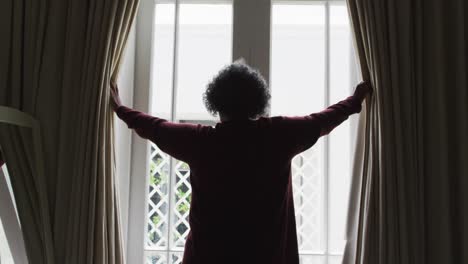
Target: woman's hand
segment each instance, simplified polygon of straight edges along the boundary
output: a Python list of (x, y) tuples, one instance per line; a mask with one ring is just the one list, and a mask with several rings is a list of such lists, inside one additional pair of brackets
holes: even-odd
[(373, 89), (372, 88), (371, 84), (367, 81), (363, 81), (357, 85), (355, 90), (354, 92), (354, 96), (358, 97), (362, 102), (368, 95), (372, 94)]
[(122, 105), (121, 100), (120, 98), (117, 84), (115, 82), (111, 81), (110, 86), (111, 90), (110, 88), (111, 95), (110, 100), (113, 110), (116, 111), (118, 107)]

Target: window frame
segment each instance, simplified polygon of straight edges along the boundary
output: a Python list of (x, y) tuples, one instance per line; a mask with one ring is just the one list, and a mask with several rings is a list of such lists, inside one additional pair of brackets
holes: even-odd
[[(223, 3), (232, 3), (233, 7), (232, 50), (232, 60), (242, 57), (246, 59), (248, 63), (259, 69), (269, 84), (271, 68), (271, 41), (272, 23), (271, 16), (273, 4), (325, 4), (325, 10), (325, 95), (325, 105), (330, 105), (330, 5), (337, 4), (346, 4), (344, 0), (256, 0), (254, 6), (251, 0), (158, 0), (157, 3), (176, 3), (175, 22), (178, 18), (179, 8), (178, 3), (202, 3), (206, 4)], [(128, 221), (127, 248), (127, 263), (146, 263), (146, 251), (145, 247), (148, 189), (148, 179), (147, 175), (149, 170), (150, 144), (133, 133), (131, 151), (131, 171)], [(152, 84), (151, 74), (152, 70), (154, 21), (156, 0), (141, 0), (136, 22), (135, 71), (135, 85), (133, 103), (135, 108), (145, 112), (151, 112)], [(341, 253), (329, 252), (329, 229), (328, 222), (329, 216), (328, 207), (330, 194), (329, 189), (328, 177), (324, 176), (323, 187), (325, 191), (324, 200), (324, 220), (325, 230), (324, 234), (325, 252), (307, 252), (302, 256), (323, 256), (327, 261), (329, 256), (341, 256)], [(177, 87), (175, 83), (177, 78), (177, 49), (178, 27), (175, 23), (174, 38), (173, 87)], [(328, 176), (329, 158), (329, 139), (325, 136), (324, 141), (325, 160), (324, 174)], [(176, 107), (177, 89), (172, 90), (171, 118), (173, 121)], [(351, 118), (352, 139), (354, 138), (357, 125), (357, 118)], [(357, 64), (353, 63), (351, 76), (356, 78), (352, 83), (357, 83)], [(356, 61), (352, 52), (351, 62)], [(350, 149), (354, 153), (354, 143)], [(174, 168), (174, 164), (171, 164), (171, 172)]]

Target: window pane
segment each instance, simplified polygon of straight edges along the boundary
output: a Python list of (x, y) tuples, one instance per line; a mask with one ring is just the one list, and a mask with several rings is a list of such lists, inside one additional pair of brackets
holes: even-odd
[(318, 256), (304, 255), (300, 257), (300, 264), (329, 264), (326, 262), (326, 258), (323, 256)]
[(171, 100), (173, 81), (173, 62), (174, 40), (174, 34), (175, 4), (168, 3), (164, 4), (156, 4), (155, 7), (154, 31), (153, 52), (152, 73), (151, 77), (152, 81), (152, 95), (151, 112), (155, 115), (163, 118), (170, 119), (171, 115), (171, 108), (172, 98)]
[(149, 175), (148, 205), (147, 226), (146, 249), (159, 250), (163, 250), (168, 248), (168, 219), (169, 205), (168, 198), (170, 170), (170, 157), (159, 149), (155, 144), (151, 143), (150, 148)]
[(174, 252), (168, 251), (170, 252), (156, 252), (146, 253), (146, 259), (145, 264), (181, 264), (182, 262), (183, 256), (183, 252)]
[[(202, 102), (202, 95), (208, 82), (222, 67), (231, 62), (232, 30), (232, 4), (214, 4), (180, 3), (178, 21), (175, 23), (176, 13), (175, 1), (156, 2), (155, 8), (154, 39), (152, 69), (152, 113), (156, 115), (167, 119), (171, 117), (172, 101), (172, 93), (175, 87), (176, 95), (176, 109), (174, 119), (179, 120), (191, 120), (195, 121), (214, 119), (207, 112)], [(156, 145), (151, 143), (150, 147), (148, 204), (146, 250), (158, 250), (159, 252), (182, 251), (189, 231), (188, 217), (191, 195), (191, 188), (189, 180), (190, 171), (187, 164), (176, 160), (161, 151)], [(180, 263), (182, 255), (177, 253), (169, 255), (158, 253), (151, 253), (147, 251), (147, 261), (153, 263)], [(177, 45), (177, 55), (174, 56), (174, 45)], [(174, 60), (176, 56), (177, 66), (174, 72)], [(178, 27), (178, 34), (175, 39), (176, 24)], [(176, 75), (176, 84), (172, 82)]]
[(323, 184), (324, 170), (323, 172), (324, 157), (323, 142), (319, 141), (310, 149), (296, 156), (292, 162), (292, 176), (296, 223), (299, 253), (323, 253), (325, 250), (324, 238), (325, 234), (323, 198), (325, 194)]
[(166, 259), (167, 253), (147, 253), (145, 257), (145, 260), (146, 258), (145, 264), (167, 264), (167, 260)]
[[(151, 105), (151, 113), (159, 117), (167, 119), (171, 119), (171, 113), (173, 66), (175, 4), (171, 3), (157, 3), (155, 7), (154, 30), (154, 37), (152, 52), (153, 56), (152, 60), (151, 91), (152, 98)], [(165, 250), (169, 248), (168, 236), (169, 190), (170, 168), (170, 157), (166, 154), (159, 150), (155, 144), (150, 143), (150, 153), (148, 183), (148, 205), (146, 223), (146, 227), (145, 248), (152, 250)], [(158, 258), (154, 263), (160, 263), (161, 259)]]
[(272, 115), (304, 115), (320, 110), (324, 107), (325, 95), (324, 91), (325, 55), (325, 10), (324, 5), (306, 4), (297, 5), (279, 4), (274, 4), (272, 11), (272, 53), (271, 74), (272, 102), (271, 109)]
[[(351, 130), (351, 125), (350, 121), (346, 121), (334, 130), (329, 137), (329, 193), (329, 252), (332, 253), (342, 254), (345, 246), (345, 231), (348, 199), (351, 170), (352, 145)], [(352, 93), (353, 83), (351, 73), (351, 65), (352, 43), (350, 27), (348, 20), (347, 7), (343, 4), (330, 4), (330, 103), (334, 103), (344, 99)]]
[(343, 256), (339, 255), (341, 256), (329, 256), (328, 259), (328, 264), (342, 264)]
[[(272, 11), (272, 57), (271, 72), (272, 102), (271, 109), (272, 115), (305, 115), (320, 110), (324, 107), (325, 97), (324, 87), (325, 73), (325, 8), (323, 4), (274, 4)], [(295, 157), (292, 165), (294, 197), (299, 249), (301, 253), (323, 253), (325, 249), (324, 200), (324, 144), (320, 141), (312, 148)]]
[(191, 195), (192, 191), (190, 181), (190, 171), (189, 167), (186, 163), (173, 159), (174, 167), (174, 179), (172, 189), (171, 188), (173, 202), (171, 210), (171, 250), (183, 250), (184, 248), (187, 237), (190, 230), (189, 221), (189, 212), (191, 200)]
[(207, 84), (216, 73), (224, 66), (231, 62), (232, 54), (232, 4), (180, 4), (180, 11), (179, 43), (178, 52), (177, 85), (177, 119), (182, 120), (199, 120), (214, 119), (207, 112), (203, 104), (202, 95), (205, 90)]

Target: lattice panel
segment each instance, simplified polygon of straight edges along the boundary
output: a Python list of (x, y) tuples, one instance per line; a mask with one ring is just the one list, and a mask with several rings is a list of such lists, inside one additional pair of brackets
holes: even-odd
[(167, 253), (148, 253), (146, 257), (146, 264), (167, 264), (167, 262), (166, 257)]
[(168, 245), (167, 237), (168, 239), (168, 196), (170, 173), (170, 156), (162, 152), (155, 144), (151, 143), (149, 181), (148, 207), (147, 222), (147, 233), (146, 240), (147, 248), (152, 249), (167, 249)]
[(319, 251), (323, 249), (323, 244), (322, 242), (324, 233), (323, 216), (323, 178), (324, 158), (322, 144), (318, 142), (314, 147), (296, 156), (292, 162), (293, 188), (295, 208), (296, 218), (296, 224), (299, 249), (300, 253), (304, 251)]
[[(152, 252), (146, 254), (146, 264), (181, 264), (183, 259), (183, 252)], [(169, 253), (169, 258), (167, 257), (168, 255)]]
[(183, 259), (183, 254), (182, 252), (178, 252), (176, 253), (171, 253), (171, 257), (172, 261), (171, 264), (181, 264)]
[[(151, 151), (148, 205), (147, 232), (147, 248), (155, 250), (183, 250), (189, 231), (189, 225), (188, 221), (191, 198), (190, 171), (189, 166), (185, 163), (172, 158), (160, 150), (155, 144), (151, 143)], [(171, 158), (174, 165), (174, 170), (172, 183), (173, 187), (169, 187), (171, 174), (170, 165)], [(169, 211), (169, 196), (172, 196), (171, 208)], [(169, 246), (168, 241), (169, 237), (171, 242)], [(171, 219), (170, 224), (168, 224), (168, 219)]]
[[(169, 188), (170, 170), (170, 157), (157, 148), (155, 144), (151, 144), (150, 179), (149, 184), (147, 248), (161, 250), (169, 250), (168, 237), (171, 241), (170, 250), (183, 250), (189, 231), (189, 225), (188, 221), (191, 197), (190, 170), (186, 163), (173, 159), (174, 164), (173, 186)], [(323, 249), (323, 196), (324, 155), (322, 144), (318, 143), (312, 148), (296, 156), (292, 162), (294, 197), (299, 248), (300, 252), (309, 251), (319, 251)], [(170, 225), (168, 225), (169, 201), (169, 195), (172, 195)], [(172, 254), (170, 258), (176, 263), (181, 256)], [(150, 263), (167, 263), (159, 258), (157, 262), (153, 257)]]
[(175, 169), (175, 178), (174, 185), (172, 190), (174, 203), (172, 209), (172, 219), (173, 219), (171, 227), (172, 239), (172, 249), (183, 249), (189, 232), (189, 221), (188, 223), (190, 205), (191, 199), (191, 195), (192, 191), (190, 183), (190, 173), (189, 166), (185, 163), (180, 161), (176, 161)]

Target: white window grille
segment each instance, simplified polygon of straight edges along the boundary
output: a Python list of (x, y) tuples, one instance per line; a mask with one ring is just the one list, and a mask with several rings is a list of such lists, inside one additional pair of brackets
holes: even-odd
[[(188, 217), (190, 205), (191, 192), (191, 188), (189, 180), (190, 172), (188, 165), (172, 158), (157, 148), (155, 144), (151, 143), (150, 179), (149, 182), (147, 232), (146, 239), (147, 259), (147, 263), (181, 263), (182, 259), (182, 252), (189, 230)], [(167, 262), (168, 257), (173, 262)], [(174, 168), (171, 171), (171, 162)], [(170, 196), (172, 196), (173, 201), (170, 201)], [(175, 179), (171, 181), (171, 176)]]
[[(258, 62), (261, 58), (251, 58), (252, 54), (242, 56), (272, 69), (269, 73), (272, 92), (271, 115), (298, 115), (309, 114), (348, 96), (356, 82), (354, 59), (346, 7), (344, 1), (273, 1), (270, 12), (264, 13), (271, 16), (271, 56), (264, 62)], [(151, 44), (151, 59), (143, 58), (147, 65), (151, 65), (148, 84), (151, 88), (149, 93), (141, 92), (151, 100), (147, 110), (157, 116), (179, 122), (192, 122), (213, 124), (217, 121), (207, 113), (202, 104), (201, 95), (208, 81), (223, 66), (233, 60), (231, 54), (240, 54), (231, 43), (238, 41), (232, 32), (237, 15), (234, 11), (233, 1), (205, 0), (156, 0), (143, 2), (143, 6), (154, 8), (151, 14), (152, 39)], [(317, 263), (326, 264), (340, 263), (344, 242), (344, 234), (353, 141), (351, 123), (346, 123), (308, 150), (295, 157), (292, 163), (294, 196), (299, 249), (302, 264)], [(130, 226), (130, 237), (143, 233), (144, 241), (143, 248), (130, 248), (129, 260), (136, 255), (136, 251), (143, 252), (145, 263), (172, 264), (181, 263), (185, 241), (189, 231), (188, 218), (191, 194), (189, 166), (170, 157), (158, 149), (154, 143), (148, 143), (146, 194), (144, 226)], [(130, 195), (141, 197), (142, 190), (135, 184)], [(246, 34), (240, 37), (247, 37), (253, 34)]]

